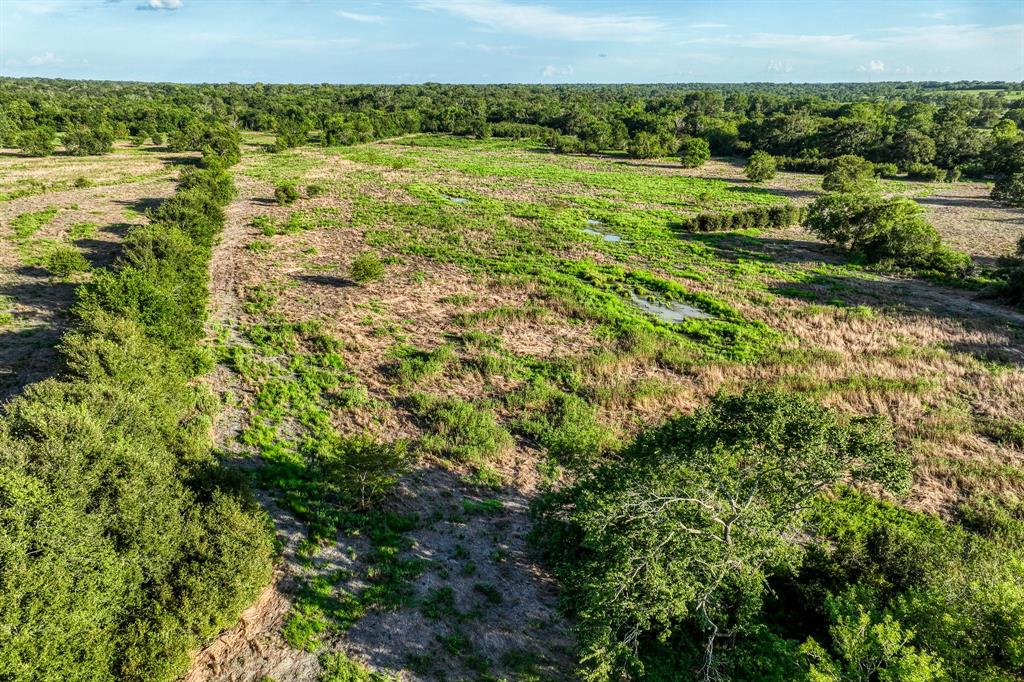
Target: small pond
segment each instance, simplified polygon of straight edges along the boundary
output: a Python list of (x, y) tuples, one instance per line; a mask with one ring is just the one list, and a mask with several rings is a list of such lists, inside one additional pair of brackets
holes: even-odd
[(696, 307), (680, 302), (664, 303), (652, 301), (631, 293), (632, 302), (646, 312), (657, 317), (664, 322), (677, 323), (689, 319), (704, 319), (712, 317)]

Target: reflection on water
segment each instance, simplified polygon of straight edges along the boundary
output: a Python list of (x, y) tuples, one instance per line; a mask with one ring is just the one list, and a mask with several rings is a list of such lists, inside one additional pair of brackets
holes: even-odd
[(697, 308), (688, 304), (676, 302), (664, 304), (647, 299), (631, 293), (632, 302), (646, 312), (655, 316), (664, 322), (675, 323), (689, 319), (710, 318), (711, 316)]

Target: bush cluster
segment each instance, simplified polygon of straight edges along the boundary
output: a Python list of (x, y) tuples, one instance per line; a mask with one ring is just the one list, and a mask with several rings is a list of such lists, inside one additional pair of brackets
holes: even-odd
[(935, 228), (923, 218), (921, 207), (912, 200), (901, 197), (887, 199), (878, 194), (860, 193), (830, 193), (817, 198), (809, 208), (805, 223), (808, 229), (823, 239), (843, 248), (856, 257), (868, 263), (887, 263), (897, 267), (928, 274), (947, 276), (962, 276), (972, 267), (972, 260), (966, 255), (949, 249), (942, 241)]
[(231, 183), (220, 162), (233, 152), (204, 140), (204, 170), (185, 173), (180, 190), (153, 212), (151, 224), (131, 229), (117, 264), (82, 287), (74, 312), (76, 327), (64, 337), (60, 350), (64, 368), (58, 377), (39, 382), (6, 405), (0, 421), (0, 657), (0, 678), (14, 680), (171, 680), (183, 672), (190, 652), (231, 623), (269, 578), (272, 549), (264, 518), (240, 481), (221, 468), (212, 454), (209, 431), (214, 402), (210, 393), (192, 380), (209, 362), (200, 346), (207, 296), (206, 266)]
[(757, 206), (730, 213), (702, 213), (687, 220), (683, 227), (687, 230), (702, 232), (724, 231), (755, 228), (784, 227), (801, 222), (802, 215), (800, 208), (789, 203), (777, 205), (767, 206)]

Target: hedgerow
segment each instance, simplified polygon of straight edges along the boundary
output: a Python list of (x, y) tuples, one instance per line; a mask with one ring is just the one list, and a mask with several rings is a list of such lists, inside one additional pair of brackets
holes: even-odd
[(268, 579), (273, 546), (263, 516), (240, 480), (219, 465), (211, 451), (210, 428), (214, 398), (192, 380), (204, 366), (201, 341), (207, 296), (206, 269), (213, 237), (223, 224), (223, 207), (234, 191), (222, 161), (238, 156), (221, 135), (203, 134), (204, 169), (185, 172), (179, 192), (152, 213), (153, 224), (134, 228), (127, 236), (119, 263), (81, 288), (74, 312), (76, 324), (60, 345), (62, 369), (58, 376), (32, 385), (3, 408), (0, 429), (0, 680), (170, 680), (183, 673), (190, 652), (232, 622)]

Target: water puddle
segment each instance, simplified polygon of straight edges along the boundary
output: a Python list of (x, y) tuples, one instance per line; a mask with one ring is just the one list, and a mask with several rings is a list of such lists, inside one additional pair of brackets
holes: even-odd
[(712, 317), (696, 307), (683, 303), (676, 302), (664, 304), (647, 299), (631, 293), (632, 302), (646, 312), (653, 315), (663, 321), (670, 323), (677, 323), (689, 319), (704, 319)]
[(460, 204), (466, 203), (470, 200), (466, 199), (468, 198), (443, 195), (447, 200), (453, 203)]
[(618, 242), (622, 241), (621, 236), (613, 233), (605, 233), (592, 229), (584, 228), (583, 231), (587, 234), (594, 236), (600, 236), (605, 242)]
[(605, 225), (602, 221), (588, 217), (586, 224), (593, 227), (587, 228), (583, 228), (584, 233), (594, 236), (600, 236), (605, 242), (618, 242), (623, 241), (621, 236), (617, 234), (608, 232), (604, 232), (593, 228)]

